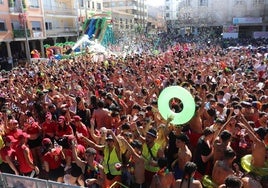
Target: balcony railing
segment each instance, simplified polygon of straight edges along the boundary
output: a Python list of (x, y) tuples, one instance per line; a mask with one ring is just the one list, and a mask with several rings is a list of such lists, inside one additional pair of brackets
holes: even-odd
[(41, 31), (32, 31), (32, 38), (42, 38), (43, 36), (43, 32)]
[[(30, 38), (43, 38), (44, 36), (43, 32), (41, 31), (36, 31), (28, 29), (26, 30), (27, 32), (27, 37)], [(25, 30), (23, 29), (16, 29), (18, 30), (13, 30), (13, 37), (17, 39), (20, 38), (25, 38)]]
[[(16, 38), (25, 38), (25, 30), (24, 29), (19, 29), (17, 30), (13, 30), (13, 37)], [(27, 37), (30, 37), (31, 35), (30, 30), (28, 29), (26, 30), (27, 32)]]
[(78, 31), (78, 27), (77, 29), (72, 27), (64, 27), (66, 28), (56, 27), (58, 28), (54, 28), (51, 30), (46, 30), (46, 33), (47, 37), (58, 36), (72, 36), (77, 35)]
[(61, 15), (63, 15), (76, 16), (77, 14), (77, 10), (73, 8), (69, 8), (55, 7), (44, 7), (44, 10), (45, 14)]

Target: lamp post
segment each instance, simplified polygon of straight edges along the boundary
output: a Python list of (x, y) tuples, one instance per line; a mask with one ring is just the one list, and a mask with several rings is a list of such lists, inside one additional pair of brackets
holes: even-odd
[(24, 31), (26, 43), (25, 46), (26, 50), (25, 48), (26, 58), (27, 60), (30, 64), (31, 59), (30, 54), (30, 50), (28, 38), (27, 25), (26, 15), (24, 9), (23, 4), (23, 0), (21, 0), (21, 12), (23, 17), (22, 20), (23, 18), (22, 22), (23, 20)]

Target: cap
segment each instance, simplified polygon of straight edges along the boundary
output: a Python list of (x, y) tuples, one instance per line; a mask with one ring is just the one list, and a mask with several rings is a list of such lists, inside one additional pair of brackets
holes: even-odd
[(74, 116), (73, 117), (74, 121), (81, 121), (82, 119), (80, 116), (76, 115)]
[(253, 105), (251, 103), (246, 101), (242, 101), (241, 103), (242, 107), (248, 108), (246, 107), (251, 107)]
[(50, 138), (44, 138), (42, 141), (42, 145), (49, 145), (53, 143), (51, 141)]
[(95, 154), (97, 153), (95, 149), (90, 147), (88, 148), (87, 148), (85, 153), (90, 154), (96, 155)]
[(151, 136), (156, 138), (157, 136), (157, 132), (154, 128), (150, 128), (147, 132), (147, 134), (149, 134)]
[(142, 143), (138, 140), (134, 140), (130, 143), (132, 147), (140, 149), (142, 148)]
[(107, 135), (106, 140), (113, 140), (113, 139), (112, 135)]
[(12, 136), (11, 135), (3, 137), (4, 142), (13, 143), (18, 141)]
[(76, 148), (77, 148), (77, 152), (80, 154), (84, 154), (86, 150), (84, 146), (80, 144), (78, 144)]
[(259, 110), (261, 110), (262, 106), (262, 103), (258, 101), (253, 101), (252, 104), (253, 107)]
[(18, 124), (18, 121), (14, 119), (12, 119), (8, 122), (14, 124)]

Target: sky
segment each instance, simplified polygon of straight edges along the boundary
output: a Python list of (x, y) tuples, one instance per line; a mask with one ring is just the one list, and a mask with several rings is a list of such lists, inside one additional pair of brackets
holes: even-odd
[(147, 0), (147, 4), (149, 5), (156, 6), (163, 6), (165, 1), (166, 0)]

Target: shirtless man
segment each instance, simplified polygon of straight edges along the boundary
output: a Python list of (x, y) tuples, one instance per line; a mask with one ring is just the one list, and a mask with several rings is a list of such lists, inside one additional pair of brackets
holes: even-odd
[(131, 188), (145, 188), (145, 165), (144, 167), (145, 160), (141, 155), (142, 143), (137, 140), (132, 141), (134, 142), (129, 143), (124, 137), (120, 136), (119, 139), (124, 143), (128, 150), (131, 154), (133, 162), (132, 160), (132, 162), (134, 166), (133, 173), (134, 178), (134, 182), (131, 183)]
[[(224, 159), (222, 160), (218, 160), (214, 165), (212, 175), (212, 179), (215, 183), (219, 185), (224, 184), (226, 178), (230, 175), (235, 175), (239, 177), (243, 174), (239, 171), (239, 169), (238, 165), (234, 165), (235, 169), (233, 171), (232, 165), (233, 161), (235, 158), (235, 154), (232, 150), (231, 148), (227, 148), (224, 153)], [(249, 176), (246, 176), (241, 179), (243, 183), (243, 187), (246, 188), (260, 188), (262, 187), (260, 183)], [(241, 125), (243, 126), (244, 125), (240, 124)]]
[(231, 139), (231, 135), (232, 136), (230, 132), (226, 130), (225, 130), (221, 132), (219, 136), (219, 139), (216, 139), (214, 142), (214, 146), (213, 144), (214, 150), (213, 157), (214, 163), (218, 160), (223, 160), (224, 156), (223, 150), (224, 152), (229, 146), (230, 148), (231, 141), (230, 143)]
[(153, 177), (150, 188), (174, 188), (175, 183), (175, 179), (173, 173), (168, 171), (167, 166), (167, 159), (165, 158), (159, 158), (158, 161), (158, 165), (160, 169)]
[(252, 142), (253, 142), (252, 147), (252, 158), (251, 165), (255, 167), (264, 167), (265, 162), (266, 150), (265, 144), (264, 141), (259, 138), (258, 137), (254, 132), (254, 131), (247, 121), (242, 115), (239, 119), (240, 119), (240, 126), (241, 126), (246, 129), (249, 137)]
[(95, 128), (99, 130), (102, 127), (107, 127), (105, 128), (110, 129), (111, 127), (111, 118), (110, 113), (108, 109), (104, 108), (104, 103), (103, 101), (99, 101), (98, 103), (98, 107), (97, 109), (93, 111), (92, 120), (90, 121), (94, 121), (96, 122), (96, 126)]
[(194, 116), (190, 121), (189, 124), (189, 126), (192, 132), (193, 131), (195, 133), (197, 133), (202, 134), (203, 130), (202, 125), (202, 117), (201, 117), (203, 113), (204, 110), (202, 109), (204, 108), (202, 104), (201, 106), (197, 108)]
[(186, 163), (192, 159), (192, 154), (190, 150), (186, 144), (188, 144), (189, 140), (189, 138), (184, 134), (180, 134), (182, 135), (177, 136), (176, 141), (176, 145), (178, 149), (177, 155), (177, 159), (171, 165), (174, 170), (174, 175), (176, 179), (178, 179), (182, 178), (184, 168)]
[(214, 165), (212, 173), (212, 178), (213, 182), (217, 184), (218, 185), (224, 184), (225, 179), (230, 175), (239, 175), (239, 168), (236, 168), (236, 171), (233, 170), (232, 165), (233, 162), (236, 156), (235, 152), (230, 148), (227, 148), (224, 152), (224, 159), (222, 160), (217, 160)]

